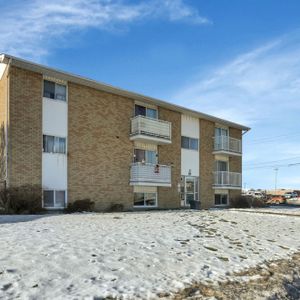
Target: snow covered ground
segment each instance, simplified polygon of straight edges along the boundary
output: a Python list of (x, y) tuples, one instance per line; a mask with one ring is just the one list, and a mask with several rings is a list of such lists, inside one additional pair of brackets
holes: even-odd
[(249, 212), (260, 213), (287, 215), (296, 215), (300, 216), (300, 206), (284, 206), (279, 205), (275, 206), (272, 206), (264, 208), (260, 208), (240, 209), (231, 209), (231, 211)]
[(212, 283), (230, 278), (230, 272), (239, 271), (271, 259), (288, 258), (293, 253), (300, 250), (300, 218), (296, 216), (285, 216), (224, 210), (206, 211), (187, 211), (169, 211), (103, 214), (86, 214), (31, 216), (0, 216), (0, 298), (9, 299), (19, 298), (24, 299), (89, 299), (112, 296), (128, 299), (143, 298), (155, 298), (157, 294), (168, 292), (173, 293), (197, 281)]

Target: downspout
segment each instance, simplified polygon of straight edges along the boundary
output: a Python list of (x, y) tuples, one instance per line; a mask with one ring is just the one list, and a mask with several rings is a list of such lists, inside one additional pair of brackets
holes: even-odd
[(5, 131), (6, 147), (6, 153), (5, 162), (6, 166), (5, 168), (6, 172), (5, 177), (5, 183), (7, 187), (9, 186), (8, 167), (9, 149), (9, 132), (8, 134), (9, 126), (9, 117), (10, 91), (10, 82), (9, 78), (10, 72), (10, 68), (12, 60), (10, 57), (8, 62), (7, 69), (7, 89), (6, 108), (6, 126)]

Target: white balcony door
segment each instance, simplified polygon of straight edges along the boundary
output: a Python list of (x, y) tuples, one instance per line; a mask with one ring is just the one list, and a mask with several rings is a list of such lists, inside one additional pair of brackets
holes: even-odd
[(228, 133), (228, 129), (222, 128), (215, 128), (215, 137), (226, 136), (230, 135)]
[(144, 116), (150, 118), (156, 119), (158, 118), (158, 114), (156, 109), (151, 108), (135, 104), (135, 116), (140, 116), (138, 115)]
[(153, 164), (157, 164), (157, 152), (155, 151), (139, 149), (134, 149), (134, 162), (149, 163)]
[(215, 163), (215, 171), (224, 172), (228, 171), (228, 162), (226, 161), (217, 160)]

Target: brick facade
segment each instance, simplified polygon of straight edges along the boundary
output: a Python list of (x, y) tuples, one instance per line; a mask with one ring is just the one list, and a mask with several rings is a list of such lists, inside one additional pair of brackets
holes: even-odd
[[(240, 156), (231, 156), (229, 159), (229, 168), (230, 172), (233, 172), (242, 173), (242, 157)], [(230, 127), (232, 128), (229, 128), (229, 133), (230, 137), (231, 137), (242, 140), (242, 131), (238, 129), (234, 128)], [(241, 194), (241, 190), (230, 190), (229, 193), (229, 199), (233, 199), (240, 196)]]
[(69, 83), (68, 88), (68, 196), (69, 202), (80, 199), (84, 199), (88, 198), (94, 201), (96, 210), (105, 210), (109, 208), (112, 203), (123, 204), (125, 209), (131, 209), (133, 205), (133, 189), (129, 184), (130, 175), (129, 168), (132, 161), (133, 151), (133, 143), (129, 140), (130, 128), (130, 119), (133, 113), (133, 101), (127, 98), (110, 94), (77, 84)]
[(0, 181), (4, 181), (5, 180), (6, 172), (6, 152), (5, 154), (6, 148), (5, 150), (6, 145), (7, 115), (8, 92), (8, 67), (7, 67), (0, 80)]
[(10, 89), (9, 94), (10, 98), (9, 105), (9, 125), (8, 172), (8, 183), (10, 186), (33, 185), (41, 185), (42, 177), (42, 82), (42, 75), (12, 66), (10, 69), (9, 80), (9, 85)]
[[(112, 204), (123, 204), (125, 210), (132, 210), (134, 197), (133, 187), (129, 185), (130, 177), (130, 166), (133, 160), (134, 142), (130, 141), (130, 120), (134, 113), (134, 99), (68, 81), (68, 131), (67, 144), (68, 202), (83, 199), (90, 199), (95, 202), (95, 210), (100, 211), (109, 209)], [(0, 83), (0, 125), (4, 126), (6, 117), (9, 121), (8, 132), (9, 137), (8, 146), (8, 184), (12, 186), (19, 186), (28, 184), (42, 186), (42, 109), (43, 75), (14, 66), (12, 66), (8, 75), (4, 74)], [(172, 144), (158, 146), (159, 160), (160, 164), (172, 165), (172, 187), (158, 187), (158, 208), (180, 208), (181, 203), (178, 185), (181, 181), (181, 112), (158, 106), (159, 119), (172, 122)], [(213, 176), (215, 157), (213, 153), (213, 142), (215, 122), (199, 118), (200, 129), (199, 144), (200, 196), (201, 208), (207, 209), (214, 206)], [(242, 157), (233, 156), (228, 159), (230, 172), (242, 172)], [(242, 130), (230, 128), (229, 133), (231, 137), (241, 139)], [(9, 94), (9, 116), (5, 116), (7, 94)], [(230, 197), (236, 197), (240, 194), (240, 190), (230, 191)], [(4, 158), (0, 151), (0, 159)]]
[(201, 208), (206, 209), (214, 206), (214, 198), (213, 181), (213, 177), (214, 163), (215, 159), (213, 153), (213, 140), (215, 128), (215, 123), (207, 120), (200, 119), (200, 180), (200, 194)]
[(168, 145), (159, 145), (159, 162), (162, 164), (172, 165), (172, 169), (171, 173), (172, 179), (172, 187), (159, 187), (158, 190), (159, 208), (179, 208), (181, 204), (180, 201), (180, 194), (178, 191), (178, 184), (180, 183), (181, 175), (181, 114), (164, 108), (159, 108), (159, 118), (163, 120), (168, 121), (172, 123), (172, 144)]

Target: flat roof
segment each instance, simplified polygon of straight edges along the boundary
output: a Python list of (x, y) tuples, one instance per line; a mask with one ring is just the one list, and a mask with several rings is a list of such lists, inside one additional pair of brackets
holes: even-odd
[(117, 87), (77, 75), (42, 65), (29, 61), (5, 54), (0, 54), (0, 63), (10, 63), (14, 66), (35, 72), (45, 75), (45, 76), (54, 77), (58, 79), (64, 80), (91, 87), (95, 89), (122, 96), (147, 103), (152, 104), (185, 114), (187, 114), (199, 118), (226, 125), (230, 127), (237, 128), (242, 130), (249, 131), (250, 129), (249, 127), (223, 119), (214, 116), (190, 109), (165, 101), (122, 89)]

